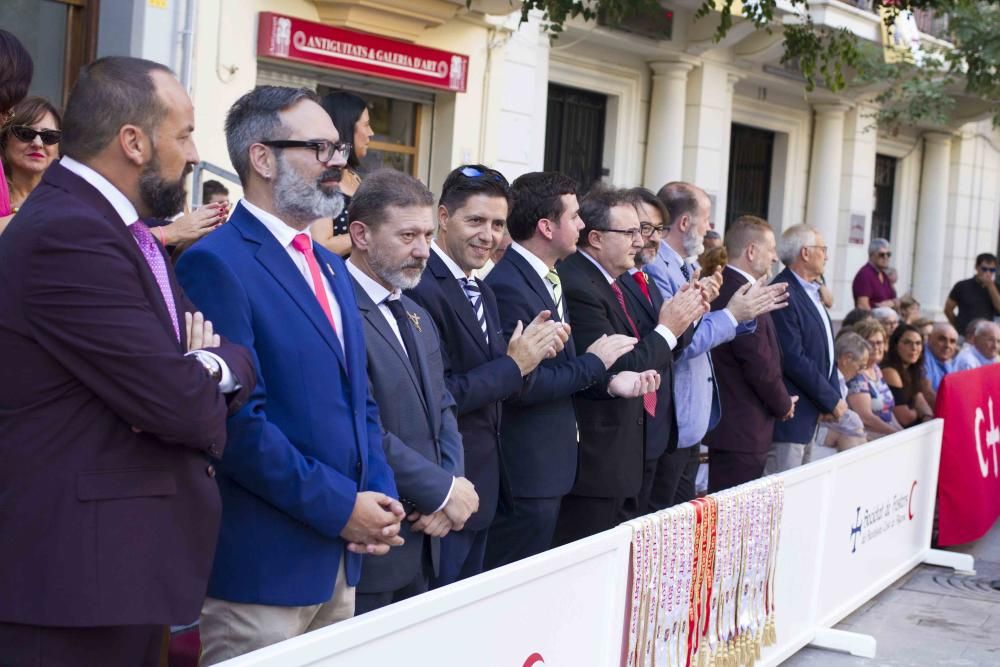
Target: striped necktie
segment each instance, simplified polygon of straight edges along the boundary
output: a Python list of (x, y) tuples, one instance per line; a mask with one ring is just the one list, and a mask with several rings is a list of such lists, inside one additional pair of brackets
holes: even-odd
[[(641, 338), (638, 330), (634, 322), (627, 309), (623, 293), (621, 289), (617, 283), (611, 282), (610, 286), (617, 300), (636, 339)], [(655, 417), (657, 401), (657, 396), (655, 392), (649, 392), (642, 395), (643, 405), (645, 410), (651, 417)]]
[(471, 305), (479, 323), (480, 327), (487, 342), (489, 341), (487, 324), (481, 290), (476, 279), (467, 278), (460, 279), (465, 293)]
[(563, 295), (561, 285), (561, 280), (558, 274), (554, 269), (550, 269), (544, 278), (549, 282), (552, 287), (553, 295), (559, 319), (561, 321), (565, 322), (565, 314), (563, 300)]

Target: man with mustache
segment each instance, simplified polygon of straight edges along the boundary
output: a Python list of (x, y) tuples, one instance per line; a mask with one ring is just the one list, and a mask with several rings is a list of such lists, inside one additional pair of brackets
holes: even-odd
[(166, 255), (141, 219), (167, 216), (182, 208), (184, 172), (199, 159), (192, 138), (194, 113), (189, 97), (168, 68), (146, 60), (111, 57), (84, 67), (69, 99), (64, 120), (61, 162), (52, 164), (0, 241), (0, 362), (5, 372), (0, 394), (0, 662), (6, 665), (158, 665), (164, 625), (190, 623), (200, 610), (218, 531), (220, 508), (213, 461), (228, 451), (225, 418), (243, 405), (256, 384), (252, 358), (247, 349), (222, 340), (180, 289)]
[(241, 97), (227, 113), (226, 134), (231, 161), (242, 182), (245, 198), (236, 206), (230, 222), (185, 251), (177, 265), (181, 281), (222, 332), (253, 348), (261, 377), (248, 405), (228, 421), (229, 444), (217, 477), (225, 509), (213, 571), (201, 617), (202, 664), (212, 664), (351, 617), (364, 554), (381, 555), (403, 542), (398, 533), (403, 513), (382, 448), (378, 409), (369, 391), (363, 328), (348, 271), (340, 258), (312, 242), (308, 229), (315, 219), (336, 217), (344, 204), (337, 185), (350, 145), (343, 143), (329, 117), (309, 90), (261, 86)]
[(464, 453), (455, 410), (456, 403), (445, 384), (443, 356), (438, 332), (431, 315), (401, 291), (416, 287), (426, 266), (436, 225), (431, 192), (418, 180), (394, 170), (382, 170), (368, 176), (352, 198), (349, 214), (352, 251), (347, 264), (354, 282), (368, 350), (368, 373), (374, 396), (380, 407), (386, 457), (393, 470), (408, 520), (400, 531), (407, 544), (385, 558), (366, 564), (358, 589), (357, 612), (371, 611), (428, 590), (430, 578), (440, 573), (440, 539), (451, 530), (461, 530), (480, 503), (473, 484), (464, 477)]

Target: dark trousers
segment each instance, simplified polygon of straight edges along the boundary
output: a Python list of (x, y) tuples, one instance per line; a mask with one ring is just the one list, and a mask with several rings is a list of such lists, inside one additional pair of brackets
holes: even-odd
[(579, 496), (570, 494), (563, 498), (555, 534), (555, 545), (560, 546), (590, 536), (617, 526), (629, 511), (626, 507), (626, 499)]
[(528, 498), (516, 497), (504, 508), (499, 510), (489, 530), (489, 538), (486, 545), (484, 568), (488, 570), (541, 553), (551, 548), (562, 498)]
[(712, 493), (723, 490), (758, 479), (762, 477), (767, 458), (767, 451), (762, 453), (733, 451), (709, 448), (709, 478), (708, 491)]
[(0, 623), (0, 667), (158, 667), (165, 630), (163, 625), (146, 625), (87, 627), (54, 627), (8, 623)]
[(471, 530), (466, 529), (459, 531), (451, 532), (441, 539), (440, 548), (439, 575), (431, 579), (431, 588), (438, 588), (482, 573), (489, 529)]
[[(672, 452), (666, 452), (655, 461), (655, 466), (651, 467), (648, 461), (644, 470), (643, 487), (650, 484), (646, 514), (689, 501), (695, 497), (695, 483), (699, 462), (699, 446), (679, 448)], [(647, 472), (652, 475), (651, 480), (647, 480)]]
[(355, 617), (363, 614), (418, 595), (429, 591), (429, 585), (431, 568), (427, 558), (425, 558), (423, 570), (409, 583), (403, 587), (393, 591), (374, 593), (356, 593), (355, 602)]

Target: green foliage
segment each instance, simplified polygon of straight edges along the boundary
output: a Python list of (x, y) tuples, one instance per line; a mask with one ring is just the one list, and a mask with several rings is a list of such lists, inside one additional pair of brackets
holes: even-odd
[[(809, 0), (788, 0), (804, 17), (803, 23), (783, 25), (777, 14), (777, 0), (744, 0), (740, 17), (769, 32), (777, 27), (783, 31), (784, 47), (783, 64), (799, 66), (810, 92), (818, 86), (834, 92), (878, 82), (881, 90), (876, 101), (883, 107), (878, 119), (880, 124), (893, 130), (903, 124), (926, 122), (944, 124), (950, 117), (956, 101), (947, 91), (959, 81), (964, 81), (966, 93), (992, 103), (994, 123), (1000, 127), (1000, 4), (995, 0), (874, 0), (876, 6), (887, 8), (886, 23), (891, 26), (900, 12), (906, 10), (932, 10), (939, 15), (948, 15), (948, 49), (925, 49), (927, 56), (918, 63), (885, 63), (881, 49), (864, 42), (847, 30), (816, 26), (808, 16)], [(525, 0), (521, 6), (521, 20), (525, 23), (532, 11), (542, 11), (544, 28), (555, 38), (561, 33), (567, 20), (579, 17), (589, 22), (603, 16), (610, 24), (660, 8), (657, 0)], [(715, 32), (716, 41), (722, 40), (734, 24), (734, 0), (702, 0), (695, 14), (696, 21), (718, 12), (719, 24)]]

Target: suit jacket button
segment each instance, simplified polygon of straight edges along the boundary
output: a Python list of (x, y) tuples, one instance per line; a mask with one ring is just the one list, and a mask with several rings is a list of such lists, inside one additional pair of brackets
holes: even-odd
[(359, 474), (360, 473), (362, 472), (362, 464), (359, 460), (356, 464), (356, 470)]
[(643, 420), (641, 417), (637, 419), (637, 425), (642, 425), (643, 421)]
[(216, 472), (215, 468), (213, 464), (209, 464), (206, 469), (206, 473), (210, 478), (214, 478), (216, 476)]

